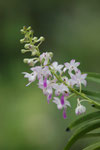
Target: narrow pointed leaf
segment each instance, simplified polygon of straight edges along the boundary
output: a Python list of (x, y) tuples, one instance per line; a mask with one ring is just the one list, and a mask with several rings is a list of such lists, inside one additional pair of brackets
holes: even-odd
[(100, 92), (91, 91), (87, 90), (82, 90), (83, 93), (94, 98), (98, 100), (100, 100)]
[(87, 134), (86, 134), (82, 137), (80, 138), (91, 138), (100, 137), (100, 133), (89, 133)]
[(83, 149), (84, 150), (100, 150), (100, 142), (93, 144)]
[(99, 83), (100, 83), (100, 73), (88, 73), (87, 71), (88, 76), (87, 74), (87, 80), (92, 81)]
[(91, 72), (87, 72), (89, 78), (90, 77), (100, 78), (100, 73)]
[(78, 125), (82, 124), (83, 123), (94, 119), (95, 120), (100, 118), (100, 111), (95, 111), (97, 112), (93, 112), (84, 116), (81, 117), (70, 124), (66, 130), (67, 131), (68, 131), (77, 126)]
[(96, 129), (100, 128), (100, 120), (96, 120), (98, 121), (94, 121), (87, 124), (87, 125), (80, 128), (79, 128), (69, 140), (65, 148), (65, 150), (70, 150), (71, 146), (79, 139), (87, 133), (94, 130), (95, 129)]

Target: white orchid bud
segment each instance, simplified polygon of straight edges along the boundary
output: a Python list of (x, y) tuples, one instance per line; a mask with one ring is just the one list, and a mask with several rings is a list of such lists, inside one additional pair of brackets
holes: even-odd
[(40, 41), (44, 41), (45, 39), (42, 35), (40, 38)]
[(75, 110), (76, 115), (80, 115), (79, 114), (85, 113), (86, 109), (86, 107), (82, 105), (81, 104), (79, 99), (77, 99), (77, 106)]
[(49, 53), (51, 58), (52, 56), (53, 58), (53, 53), (52, 52)]
[(21, 43), (23, 44), (25, 40), (26, 39), (21, 39), (20, 42)]
[(24, 53), (27, 51), (25, 49), (21, 49), (21, 53), (25, 54)]
[(29, 49), (30, 45), (31, 44), (25, 44), (24, 48), (25, 46), (25, 49)]
[(81, 105), (77, 106), (77, 108), (75, 110), (76, 115), (78, 115), (84, 113), (85, 113), (86, 109), (86, 107), (82, 105)]
[(30, 66), (34, 66), (39, 60), (38, 58), (28, 59), (27, 58), (23, 60), (25, 64), (26, 63), (30, 65)]
[(38, 55), (38, 52), (35, 48), (34, 52), (33, 50), (31, 55), (33, 56)]
[(35, 37), (31, 40), (36, 41), (39, 39), (36, 37)]
[(26, 57), (23, 61), (24, 63), (28, 63), (29, 58), (28, 60)]
[(31, 30), (32, 29), (30, 25), (27, 29), (27, 31)]
[(24, 53), (31, 51), (29, 50), (22, 49), (21, 52), (21, 53), (25, 54)]

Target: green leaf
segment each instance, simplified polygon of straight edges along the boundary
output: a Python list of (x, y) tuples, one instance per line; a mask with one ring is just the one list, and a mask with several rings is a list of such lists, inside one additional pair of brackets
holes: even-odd
[(84, 116), (83, 116), (71, 123), (67, 129), (65, 130), (68, 131), (77, 126), (78, 125), (79, 125), (87, 121), (89, 121), (93, 119), (95, 120), (96, 119), (100, 118), (100, 111), (95, 111), (97, 112), (93, 112)]
[(86, 134), (80, 138), (92, 138), (99, 137), (100, 135), (100, 133), (90, 133)]
[(72, 136), (69, 140), (65, 148), (65, 150), (70, 150), (71, 146), (79, 139), (87, 133), (94, 130), (95, 129), (100, 128), (100, 120), (95, 121), (91, 122), (84, 126), (78, 129), (74, 134), (73, 136), (72, 134)]
[(89, 96), (93, 97), (98, 100), (100, 100), (100, 92), (98, 92), (94, 91), (96, 92), (87, 90), (82, 90), (83, 93)]
[(96, 143), (91, 145), (83, 149), (84, 150), (100, 150), (100, 142), (98, 142)]
[(100, 73), (91, 73), (87, 72), (87, 80), (92, 81), (99, 83), (100, 83)]

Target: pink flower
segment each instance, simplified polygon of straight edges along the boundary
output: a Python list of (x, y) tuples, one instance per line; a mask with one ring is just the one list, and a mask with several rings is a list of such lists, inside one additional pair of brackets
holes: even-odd
[(62, 71), (61, 69), (62, 69), (64, 65), (58, 65), (58, 62), (53, 62), (51, 66), (49, 67), (54, 70), (55, 70), (56, 73), (58, 71), (61, 75)]
[[(39, 89), (40, 87), (43, 91), (44, 95), (48, 96), (47, 97), (47, 100), (49, 104), (49, 101), (52, 97), (53, 91), (53, 87), (56, 81), (57, 80), (52, 80), (48, 79), (50, 80), (44, 79), (44, 81), (42, 77), (39, 81), (38, 86), (39, 84)], [(43, 85), (45, 84), (45, 86)], [(46, 82), (47, 83), (45, 83), (45, 82)]]
[(52, 76), (48, 66), (45, 66), (42, 70), (42, 74), (45, 78), (46, 77)]
[(26, 72), (21, 73), (24, 74), (25, 79), (26, 78), (28, 78), (29, 83), (25, 86), (28, 86), (29, 85), (36, 80), (37, 74), (36, 72), (33, 72), (30, 74)]
[(68, 79), (65, 75), (65, 77), (62, 77), (63, 81), (68, 85), (72, 87), (73, 87), (73, 85), (77, 82), (70, 80), (72, 79)]
[(53, 102), (58, 105), (57, 106), (58, 109), (67, 108), (68, 105), (70, 107), (71, 106), (69, 102), (69, 101), (66, 100), (66, 97), (64, 97), (64, 104), (61, 103), (61, 99), (60, 99), (57, 97), (52, 98), (54, 99)]
[(69, 93), (69, 88), (68, 90), (67, 86), (65, 86), (62, 82), (59, 86), (59, 84), (55, 84), (53, 88), (55, 89), (55, 95), (58, 96), (61, 94)]
[(81, 74), (81, 72), (79, 71), (75, 74), (70, 74), (71, 78), (71, 82), (74, 83), (77, 87), (81, 87), (80, 86), (82, 83), (85, 87), (87, 83), (85, 79), (86, 79), (87, 75), (88, 74)]
[(43, 75), (42, 72), (42, 67), (40, 66), (35, 66), (37, 67), (32, 67), (31, 69), (34, 73), (34, 71), (37, 72), (37, 76), (39, 80)]
[(53, 102), (58, 105), (57, 106), (57, 107), (59, 110), (64, 109), (63, 111), (63, 115), (64, 119), (67, 117), (66, 114), (66, 110), (67, 106), (71, 107), (70, 103), (68, 103), (70, 102), (65, 99), (67, 98), (63, 96), (62, 95), (60, 100), (58, 97), (54, 97), (54, 98)]
[(63, 69), (64, 73), (67, 69), (69, 73), (73, 71), (73, 69), (76, 73), (78, 70), (78, 68), (77, 67), (81, 64), (79, 62), (75, 62), (75, 60), (73, 59), (69, 62), (71, 63), (67, 63), (67, 62), (63, 65), (65, 65), (64, 71)]
[(34, 73), (34, 71), (37, 72), (38, 79), (40, 79), (44, 77), (46, 77), (46, 78), (52, 75), (51, 74), (51, 73), (48, 67), (48, 66), (43, 67), (41, 66), (35, 66), (37, 67), (32, 67), (31, 69)]
[(51, 58), (53, 54), (50, 52), (46, 52), (40, 55), (40, 62), (44, 64), (45, 65), (47, 65), (51, 59)]

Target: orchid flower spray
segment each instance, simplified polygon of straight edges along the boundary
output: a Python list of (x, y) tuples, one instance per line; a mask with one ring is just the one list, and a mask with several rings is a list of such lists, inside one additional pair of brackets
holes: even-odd
[[(31, 58), (26, 58), (22, 61), (30, 66), (30, 72), (22, 72), (23, 76), (28, 79), (28, 84), (27, 82), (26, 86), (30, 86), (34, 81), (38, 81), (37, 82), (38, 87), (42, 90), (44, 95), (46, 96), (47, 102), (48, 104), (53, 103), (55, 104), (57, 109), (61, 111), (64, 119), (68, 117), (67, 113), (68, 109), (67, 109), (69, 106), (69, 109), (74, 109), (75, 114), (78, 115), (84, 114), (88, 108), (87, 109), (84, 105), (84, 101), (88, 103), (94, 108), (98, 110), (93, 112), (89, 114), (86, 114), (72, 122), (66, 129), (66, 131), (70, 131), (75, 127), (83, 124), (83, 126), (76, 129), (76, 131), (72, 136), (67, 142), (67, 144), (64, 150), (70, 150), (70, 149), (75, 142), (82, 137), (82, 138), (87, 137), (93, 137), (100, 136), (100, 133), (95, 132), (91, 133), (94, 129), (96, 129), (100, 128), (100, 102), (96, 100), (97, 97), (100, 101), (100, 92), (96, 92), (87, 90), (86, 85), (87, 87), (87, 82), (88, 78), (91, 81), (95, 82), (100, 83), (100, 74), (98, 73), (84, 73), (79, 69), (80, 63), (73, 59), (69, 62), (65, 62), (64, 64), (60, 64), (56, 61), (52, 62), (53, 53), (51, 52), (45, 52), (41, 53), (40, 48), (40, 46), (44, 40), (44, 37), (42, 36), (38, 38), (34, 36), (33, 31), (30, 27), (26, 28), (25, 25), (21, 30), (21, 32), (24, 36), (25, 37), (19, 41), (23, 44), (24, 44), (24, 49), (20, 50), (23, 54), (28, 52), (31, 54)], [(100, 149), (100, 142), (93, 144), (82, 150), (89, 150)], [(70, 98), (73, 98), (74, 101), (76, 101), (76, 108), (73, 108), (73, 106), (70, 101)]]
[(31, 72), (30, 73), (24, 72), (21, 73), (25, 75), (23, 76), (28, 79), (28, 82), (26, 86), (28, 86), (34, 82), (36, 80), (37, 80), (37, 84), (39, 88), (43, 91), (43, 93), (46, 97), (47, 98), (47, 102), (50, 103), (52, 102), (57, 105), (57, 109), (62, 110), (63, 110), (63, 114), (62, 112), (64, 119), (67, 117), (66, 111), (67, 113), (67, 107), (71, 107), (70, 100), (69, 102), (70, 97), (75, 96), (75, 94), (78, 98), (76, 100), (76, 107), (75, 111), (76, 115), (78, 115), (84, 113), (85, 113), (86, 109), (81, 103), (84, 101), (86, 101), (94, 105), (96, 106), (94, 107), (100, 107), (100, 104), (99, 104), (86, 96), (85, 93), (82, 92), (82, 86), (85, 86), (85, 88), (87, 84), (86, 77), (87, 79), (87, 75), (86, 73), (82, 73), (79, 68), (80, 64), (80, 62), (76, 62), (76, 61), (77, 60), (73, 59), (69, 62), (65, 62), (64, 64), (60, 64), (56, 61), (52, 62), (53, 53), (51, 52), (43, 52), (41, 55), (39, 47), (42, 43), (44, 41), (44, 37), (41, 36), (40, 38), (35, 37), (31, 28), (31, 27), (26, 28), (25, 25), (22, 30), (21, 28), (21, 32), (24, 36), (25, 37), (19, 41), (24, 44), (24, 49), (21, 50), (22, 53), (30, 52), (33, 58), (26, 58), (24, 59), (24, 63), (27, 63), (30, 67)]

